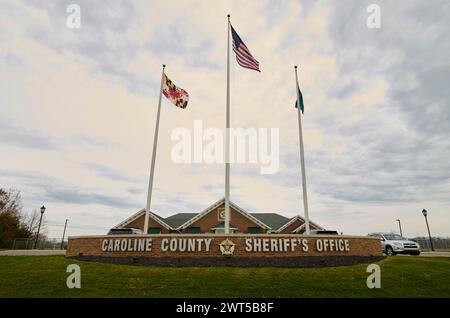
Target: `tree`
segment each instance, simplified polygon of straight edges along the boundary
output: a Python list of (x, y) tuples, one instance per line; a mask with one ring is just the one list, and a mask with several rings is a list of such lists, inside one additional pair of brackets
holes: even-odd
[[(39, 225), (39, 221), (41, 216), (39, 211), (35, 209), (28, 214), (23, 212), (21, 196), (20, 192), (16, 190), (6, 190), (0, 187), (0, 247), (11, 247), (14, 239), (19, 238), (24, 238), (35, 239)], [(40, 227), (39, 240), (41, 241), (46, 239), (47, 229), (47, 224), (44, 216)]]
[(29, 237), (29, 233), (24, 225), (22, 221), (22, 204), (20, 192), (15, 190), (7, 190), (0, 188), (0, 246), (6, 247), (10, 246), (13, 239), (19, 237)]
[[(41, 214), (36, 208), (28, 214), (24, 213), (22, 218), (23, 226), (27, 232), (27, 236), (24, 236), (28, 238), (36, 239), (37, 231), (38, 231)], [(47, 221), (44, 214), (42, 217), (38, 240), (41, 241), (46, 240), (48, 231), (47, 225)]]

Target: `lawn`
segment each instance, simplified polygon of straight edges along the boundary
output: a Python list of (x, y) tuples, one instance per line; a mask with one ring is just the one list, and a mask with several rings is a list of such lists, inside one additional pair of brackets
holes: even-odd
[[(366, 284), (366, 265), (362, 265), (328, 268), (283, 269), (279, 268), (170, 268), (104, 264), (71, 260), (60, 256), (0, 256), (0, 297), (450, 297), (450, 258), (432, 257), (390, 257), (378, 263), (381, 268), (381, 289), (367, 289)], [(73, 263), (79, 264), (81, 269), (81, 289), (67, 289), (66, 284), (66, 267)]]

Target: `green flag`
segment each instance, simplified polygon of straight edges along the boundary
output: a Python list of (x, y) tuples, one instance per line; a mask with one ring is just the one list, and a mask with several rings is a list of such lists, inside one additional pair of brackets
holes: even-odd
[[(300, 89), (298, 85), (297, 89), (298, 87), (298, 92), (300, 99), (299, 97), (300, 101), (300, 109), (303, 115), (304, 111), (304, 108), (303, 97)], [(298, 108), (298, 100), (296, 100), (295, 107)]]

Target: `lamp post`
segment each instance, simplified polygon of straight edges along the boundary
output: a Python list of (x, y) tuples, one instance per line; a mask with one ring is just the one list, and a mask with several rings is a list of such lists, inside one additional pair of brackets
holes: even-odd
[(401, 223), (400, 219), (396, 219), (397, 223), (398, 221), (400, 232), (400, 236), (402, 236), (403, 238)]
[(64, 240), (66, 229), (67, 224), (68, 220), (67, 218), (65, 221), (65, 223), (64, 230), (62, 239), (61, 244), (61, 245), (60, 249), (62, 250), (63, 248)]
[(426, 223), (429, 237), (431, 248), (432, 251), (434, 251), (434, 249), (432, 239), (430, 232), (430, 231), (427, 219), (427, 210), (423, 209), (422, 212), (425, 218)]
[(35, 241), (34, 248), (35, 249), (36, 249), (38, 241), (39, 234), (42, 220), (43, 215), (46, 209), (44, 205), (40, 208), (40, 213), (41, 213), (38, 229)]

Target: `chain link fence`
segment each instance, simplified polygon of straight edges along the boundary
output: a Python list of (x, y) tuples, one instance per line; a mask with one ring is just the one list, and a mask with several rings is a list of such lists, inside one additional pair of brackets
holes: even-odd
[[(17, 238), (13, 240), (11, 248), (16, 250), (19, 249), (48, 249), (52, 250), (61, 249), (61, 239), (55, 238), (49, 238), (45, 240), (39, 240), (36, 245), (36, 248), (35, 245), (35, 240), (30, 238)], [(63, 249), (66, 249), (67, 245), (67, 241), (63, 241)]]
[[(450, 249), (450, 238), (449, 238), (432, 237), (432, 240), (434, 249)], [(412, 239), (412, 240), (418, 243), (422, 249), (431, 249), (431, 246), (430, 241), (428, 237), (419, 237)]]

